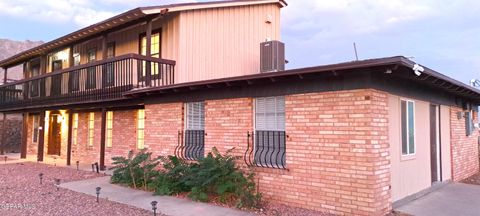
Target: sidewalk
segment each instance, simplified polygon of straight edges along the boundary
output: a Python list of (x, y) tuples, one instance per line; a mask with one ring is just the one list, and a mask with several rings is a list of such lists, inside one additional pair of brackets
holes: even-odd
[(65, 183), (60, 185), (60, 187), (94, 196), (96, 196), (95, 191), (95, 187), (101, 187), (100, 199), (101, 198), (149, 210), (153, 210), (150, 203), (154, 200), (158, 202), (157, 207), (157, 212), (173, 216), (196, 216), (200, 215), (219, 216), (223, 216), (227, 215), (232, 216), (240, 216), (255, 215), (250, 213), (238, 210), (198, 202), (167, 196), (153, 196), (151, 192), (142, 191), (111, 184), (109, 182), (110, 176), (86, 180)]

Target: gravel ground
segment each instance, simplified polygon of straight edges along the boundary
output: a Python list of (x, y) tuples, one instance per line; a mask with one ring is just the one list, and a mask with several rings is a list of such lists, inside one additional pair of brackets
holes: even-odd
[[(48, 216), (103, 215), (153, 215), (152, 212), (134, 207), (102, 199), (96, 204), (95, 197), (61, 188), (57, 191), (54, 181), (55, 177), (61, 179), (61, 182), (67, 182), (92, 178), (103, 176), (103, 175), (90, 172), (78, 171), (74, 169), (27, 162), (29, 163), (24, 163), (0, 165), (0, 216), (10, 216), (29, 215)], [(43, 173), (43, 185), (39, 184), (39, 173)]]
[(480, 173), (478, 173), (474, 175), (460, 182), (468, 184), (480, 185)]
[(259, 211), (255, 212), (257, 215), (266, 216), (335, 216), (332, 214), (326, 213), (300, 208), (289, 207), (289, 206), (278, 204), (273, 204), (269, 203), (271, 204), (264, 204), (263, 208)]

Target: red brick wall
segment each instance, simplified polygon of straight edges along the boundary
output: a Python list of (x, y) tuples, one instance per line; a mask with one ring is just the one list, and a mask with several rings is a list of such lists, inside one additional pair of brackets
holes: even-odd
[[(463, 112), (462, 108), (451, 107), (451, 142), (452, 164), (452, 176), (454, 181), (460, 181), (478, 172), (479, 172), (479, 165), (478, 142), (478, 138), (479, 134), (478, 129), (474, 130), (473, 134), (467, 137), (465, 129), (465, 118), (457, 119), (457, 112)], [(475, 112), (475, 120), (477, 116), (478, 116)]]
[[(289, 205), (334, 213), (356, 215), (383, 215), (391, 209), (389, 183), (390, 185), (387, 109), (387, 97), (385, 93), (373, 90), (358, 90), (337, 92), (305, 94), (286, 96), (286, 132), (289, 137), (287, 141), (287, 170), (264, 168), (254, 168), (259, 184), (259, 188), (266, 200)], [(223, 100), (206, 101), (206, 152), (215, 146), (223, 152), (232, 147), (236, 147), (235, 154), (243, 156), (247, 143), (246, 131), (253, 131), (253, 100), (248, 98)]]
[(183, 103), (171, 103), (169, 104), (161, 104), (145, 105), (145, 114), (146, 118), (145, 123), (145, 148), (147, 148), (156, 156), (161, 155), (165, 156), (174, 154), (175, 147), (178, 145), (178, 132), (183, 130)]
[(90, 164), (97, 162), (99, 162), (101, 133), (101, 112), (95, 112), (94, 131), (94, 142), (93, 146), (88, 146), (88, 128), (89, 113), (78, 113), (78, 127), (77, 144), (75, 147), (72, 143), (72, 164), (75, 164), (75, 161), (79, 161), (81, 165)]
[(112, 143), (112, 147), (106, 147), (105, 158), (105, 162), (106, 166), (111, 166), (111, 158), (117, 156), (127, 156), (130, 150), (136, 150), (137, 134), (136, 126), (137, 122), (136, 120), (137, 114), (137, 110), (129, 110), (127, 111), (114, 111), (113, 114)]

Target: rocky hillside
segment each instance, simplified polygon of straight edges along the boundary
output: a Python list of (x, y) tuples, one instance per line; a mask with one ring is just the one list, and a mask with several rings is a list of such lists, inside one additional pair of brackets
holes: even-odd
[[(30, 40), (22, 41), (15, 41), (7, 39), (0, 39), (0, 60), (2, 60), (16, 54), (29, 49), (37, 46), (43, 43), (42, 41), (28, 41)], [(21, 74), (22, 69), (21, 66), (19, 67), (12, 68), (8, 70), (8, 79), (11, 80), (17, 80), (22, 78), (22, 72)], [(2, 79), (0, 82), (1, 84), (3, 81), (3, 70), (0, 71), (0, 76)]]

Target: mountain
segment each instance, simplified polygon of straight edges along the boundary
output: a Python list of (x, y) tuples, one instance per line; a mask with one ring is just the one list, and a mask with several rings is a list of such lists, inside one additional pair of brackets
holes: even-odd
[[(32, 41), (28, 40), (24, 41), (17, 41), (6, 39), (0, 39), (0, 60), (2, 60), (19, 53), (21, 52), (37, 46), (43, 43), (42, 41)], [(11, 68), (8, 69), (8, 79), (9, 81), (18, 80), (22, 78), (23, 77), (22, 70), (22, 65)], [(0, 70), (0, 83), (3, 83), (3, 70)]]

